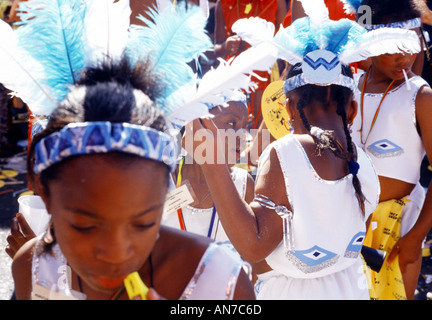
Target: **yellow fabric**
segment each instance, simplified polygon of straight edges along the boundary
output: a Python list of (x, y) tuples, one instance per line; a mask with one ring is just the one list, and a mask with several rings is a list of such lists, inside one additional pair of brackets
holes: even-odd
[[(371, 221), (365, 238), (364, 245), (387, 252), (387, 258), (390, 253), (393, 247), (400, 237), (400, 226), (402, 215), (402, 211), (404, 207), (405, 203), (409, 201), (406, 196), (399, 200), (391, 200), (379, 203), (378, 207), (372, 215)], [(371, 299), (384, 300), (406, 300), (406, 295), (401, 272), (399, 266), (399, 260), (397, 256), (390, 265), (387, 265), (387, 259), (384, 261), (384, 265), (379, 273), (369, 269), (367, 271), (367, 276), (371, 282), (370, 293)]]

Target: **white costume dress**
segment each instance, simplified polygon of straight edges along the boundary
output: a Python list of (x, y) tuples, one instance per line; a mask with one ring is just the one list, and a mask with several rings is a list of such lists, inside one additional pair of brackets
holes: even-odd
[(415, 110), (415, 102), (417, 94), (420, 88), (429, 84), (422, 78), (416, 75), (410, 79), (410, 89), (405, 82), (388, 92), (382, 103), (378, 116), (374, 125), (371, 130), (372, 119), (384, 94), (370, 93), (364, 93), (363, 124), (363, 137), (361, 138), (359, 131), (362, 124), (360, 105), (360, 92), (356, 93), (355, 98), (359, 105), (359, 110), (352, 126), (352, 137), (354, 142), (365, 150), (370, 157), (376, 169), (378, 175), (417, 185), (408, 197), (410, 201), (406, 203), (402, 212), (401, 231), (401, 236), (405, 235), (415, 223), (420, 213), (425, 197), (424, 188), (419, 184), (421, 163), (425, 155), (425, 148), (417, 130), (417, 124)]
[[(211, 228), (211, 233), (209, 238), (222, 243), (229, 243), (229, 240), (220, 222), (216, 211), (213, 225), (211, 226), (211, 220), (214, 208), (199, 209), (188, 206), (184, 206), (182, 210), (185, 225), (187, 231), (207, 237)], [(240, 196), (243, 198), (245, 197), (248, 173), (246, 170), (237, 167), (233, 167), (232, 174), (232, 179)], [(162, 222), (164, 225), (179, 229), (180, 227), (177, 213), (173, 212), (164, 214)]]
[[(360, 169), (358, 174), (366, 200), (365, 204), (366, 217), (362, 212), (354, 191), (351, 174), (335, 181), (324, 180), (315, 171), (301, 145), (293, 134), (289, 134), (269, 145), (260, 159), (261, 166), (266, 159), (271, 149), (275, 149), (282, 169), (288, 199), (293, 210), (294, 251), (288, 252), (282, 241), (266, 259), (267, 263), (274, 270), (257, 276), (256, 292), (259, 299), (369, 299), (369, 293), (362, 259), (360, 253), (366, 230), (365, 221), (374, 210), (378, 202), (379, 188), (378, 178), (370, 161), (361, 149), (357, 149)], [(257, 175), (261, 174), (259, 166)]]
[[(228, 248), (212, 243), (207, 249), (200, 261), (193, 276), (181, 296), (179, 300), (228, 300), (233, 299), (235, 289), (239, 273), (244, 265), (243, 261)], [(57, 244), (53, 248), (54, 255), (45, 254), (39, 255), (34, 254), (32, 266), (32, 291), (31, 296), (33, 300), (50, 300), (85, 299), (84, 294), (71, 290), (71, 274), (66, 260)]]

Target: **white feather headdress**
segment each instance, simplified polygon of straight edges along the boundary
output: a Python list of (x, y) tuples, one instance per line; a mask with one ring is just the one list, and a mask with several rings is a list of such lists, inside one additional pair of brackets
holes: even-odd
[(323, 0), (301, 0), (304, 9), (307, 17), (298, 19), (286, 28), (281, 27), (275, 36), (271, 36), (269, 22), (259, 18), (242, 19), (234, 24), (232, 28), (242, 39), (253, 45), (265, 42), (274, 46), (278, 51), (277, 56), (291, 64), (302, 63), (303, 74), (287, 83), (287, 90), (309, 83), (321, 85), (335, 84), (344, 85), (354, 90), (356, 85), (350, 80), (343, 77), (340, 72), (340, 65), (364, 60), (369, 57), (390, 53), (391, 54), (400, 52), (417, 53), (421, 50), (417, 34), (413, 31), (402, 29), (392, 29), (388, 28), (368, 32), (365, 28), (353, 21), (346, 19), (335, 21), (329, 19), (328, 12)]

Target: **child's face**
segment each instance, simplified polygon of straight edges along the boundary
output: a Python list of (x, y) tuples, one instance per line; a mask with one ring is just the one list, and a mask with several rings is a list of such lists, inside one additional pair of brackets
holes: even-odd
[(161, 164), (147, 159), (137, 159), (132, 161), (121, 159), (113, 159), (108, 155), (97, 154), (77, 157), (68, 161), (61, 171), (61, 178), (50, 181), (48, 185), (49, 193), (48, 198), (44, 197), (48, 210), (52, 215), (56, 239), (71, 268), (94, 290), (101, 293), (111, 293), (116, 289), (122, 287), (124, 277), (130, 273), (139, 270), (145, 264), (157, 239), (164, 202), (167, 190), (167, 168)]
[(229, 101), (227, 107), (216, 107), (211, 110), (211, 112), (214, 116), (213, 121), (216, 126), (221, 132), (225, 134), (225, 160), (228, 165), (233, 165), (240, 159), (240, 155), (245, 147), (245, 131), (247, 123), (247, 117), (248, 115), (246, 106), (242, 103), (237, 101)]
[(375, 57), (372, 58), (372, 64), (375, 70), (379, 72), (387, 77), (392, 80), (400, 80), (404, 78), (403, 69), (408, 73), (411, 69), (413, 65), (417, 55), (413, 54), (398, 53), (396, 54), (386, 54)]

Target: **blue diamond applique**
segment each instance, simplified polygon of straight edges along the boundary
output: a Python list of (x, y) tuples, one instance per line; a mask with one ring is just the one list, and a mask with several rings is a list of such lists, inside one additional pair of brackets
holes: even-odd
[(357, 258), (362, 247), (364, 239), (365, 239), (365, 233), (363, 232), (358, 232), (352, 239), (347, 247), (345, 252), (344, 257), (353, 258)]
[(404, 149), (394, 143), (386, 139), (382, 140), (376, 141), (376, 142), (368, 146), (368, 151), (369, 151), (376, 157), (380, 158), (397, 156), (404, 153)]

